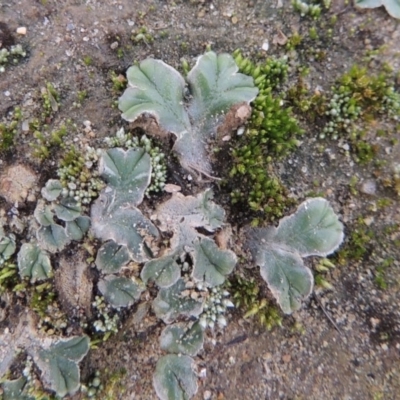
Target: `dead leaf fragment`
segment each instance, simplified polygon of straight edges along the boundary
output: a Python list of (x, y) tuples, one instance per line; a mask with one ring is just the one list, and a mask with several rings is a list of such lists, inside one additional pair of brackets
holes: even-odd
[(286, 35), (279, 29), (278, 28), (277, 34), (274, 35), (272, 40), (273, 44), (277, 44), (281, 46), (285, 45), (288, 41), (288, 39)]

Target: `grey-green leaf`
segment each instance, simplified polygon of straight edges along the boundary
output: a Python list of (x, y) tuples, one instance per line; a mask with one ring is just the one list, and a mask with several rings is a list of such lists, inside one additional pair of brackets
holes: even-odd
[(118, 244), (111, 240), (102, 245), (98, 251), (95, 262), (97, 268), (104, 273), (108, 274), (112, 273), (116, 273), (120, 270), (123, 265), (127, 264), (130, 259), (129, 251), (126, 246)]
[(23, 375), (19, 378), (14, 380), (7, 380), (2, 383), (3, 395), (2, 400), (34, 400), (34, 398), (23, 392), (26, 386), (27, 380)]
[(42, 376), (45, 382), (58, 396), (63, 397), (67, 395), (73, 395), (79, 389), (80, 383), (80, 372), (77, 364), (87, 353), (89, 349), (89, 339), (86, 335), (81, 337), (76, 337), (66, 340), (62, 340), (52, 345), (47, 349), (41, 349), (37, 352), (37, 356), (35, 360), (42, 372)]
[(110, 303), (113, 307), (117, 308), (122, 307), (126, 307), (131, 305), (138, 300), (145, 287), (141, 282), (137, 282), (127, 278), (123, 277), (118, 277), (114, 275), (109, 275), (99, 281), (98, 287), (100, 291), (108, 303)]
[(153, 309), (157, 317), (161, 318), (167, 325), (180, 315), (193, 316), (198, 316), (202, 311), (204, 306), (203, 301), (194, 300), (190, 296), (190, 291), (186, 290), (185, 283), (181, 278), (175, 284), (167, 288), (160, 289), (156, 298), (153, 302)]
[(185, 82), (182, 76), (173, 68), (159, 60), (150, 59), (146, 59), (137, 66), (130, 67), (127, 72), (128, 83), (129, 87), (125, 91), (119, 100), (119, 109), (123, 112), (122, 117), (126, 120), (131, 122), (136, 120), (140, 116), (145, 113), (153, 115), (161, 126), (166, 130), (180, 137), (190, 128), (190, 123), (189, 118), (183, 106), (183, 95), (185, 86)]
[(231, 250), (222, 250), (216, 245), (214, 241), (208, 238), (201, 238), (194, 244), (194, 250), (192, 253), (194, 262), (194, 266), (192, 275), (196, 280), (205, 282), (212, 287), (220, 285), (225, 281), (225, 277), (233, 271), (237, 261), (236, 256)]
[(231, 55), (227, 54), (217, 54), (210, 51), (199, 57), (196, 64), (188, 74), (187, 78), (193, 98), (189, 110), (189, 114), (195, 124), (202, 120), (216, 119), (219, 114), (226, 112), (234, 105), (244, 102), (248, 103), (255, 99), (258, 93), (258, 89), (254, 85), (252, 77), (238, 73), (238, 67)]
[(82, 211), (81, 207), (74, 198), (68, 197), (62, 199), (59, 204), (55, 206), (55, 211), (58, 218), (64, 221), (72, 221), (79, 217)]
[(204, 338), (204, 331), (199, 322), (188, 322), (190, 323), (180, 322), (166, 327), (162, 332), (160, 338), (160, 345), (163, 350), (172, 353), (194, 356), (202, 349)]
[(158, 360), (155, 372), (153, 376), (153, 385), (160, 400), (188, 400), (196, 394), (198, 388), (197, 383), (196, 376), (193, 370), (194, 366), (194, 362), (192, 358), (188, 356), (167, 355)]
[(151, 246), (151, 242), (159, 238), (159, 233), (156, 227), (135, 207), (119, 207), (111, 213), (108, 210), (107, 205), (110, 200), (110, 193), (102, 192), (99, 197), (92, 206), (91, 212), (92, 229), (94, 236), (105, 241), (112, 240), (120, 245), (124, 245), (128, 248), (131, 258), (138, 262), (143, 262), (148, 260), (152, 257)]
[(262, 251), (256, 258), (256, 262), (260, 267), (260, 271), (261, 275), (268, 285), (272, 293), (285, 314), (290, 314), (300, 308), (302, 300), (306, 299), (311, 293), (313, 286), (313, 276), (309, 268), (305, 267), (301, 258), (298, 254), (290, 252), (286, 250), (272, 245), (271, 247), (265, 248)]
[(86, 216), (79, 216), (79, 217), (74, 220), (75, 221), (66, 222), (66, 225), (65, 229), (66, 229), (67, 236), (74, 240), (78, 240), (76, 241), (82, 240), (85, 235), (89, 229), (90, 225), (90, 218)]
[(355, 0), (355, 3), (357, 7), (362, 8), (374, 8), (379, 7), (383, 5), (391, 16), (395, 18), (400, 19), (400, 0)]
[(152, 280), (158, 285), (156, 286), (166, 288), (171, 286), (178, 281), (181, 275), (180, 271), (180, 267), (175, 259), (179, 256), (177, 253), (173, 253), (164, 257), (152, 260), (146, 263), (141, 272), (141, 279), (146, 285), (149, 280)]
[(150, 182), (151, 176), (151, 161), (150, 156), (146, 153), (144, 149), (130, 149), (126, 151), (120, 148), (114, 148), (104, 151), (100, 159), (99, 166), (100, 176), (107, 182), (108, 186), (114, 189), (116, 193), (115, 200), (118, 204), (127, 203), (133, 205), (137, 205), (141, 203), (146, 189)]
[(42, 188), (41, 193), (44, 198), (49, 201), (53, 201), (57, 199), (61, 193), (63, 188), (61, 183), (59, 180), (51, 179), (47, 181), (46, 185)]
[(67, 234), (65, 230), (62, 226), (54, 223), (48, 226), (42, 226), (37, 232), (37, 238), (43, 248), (49, 252), (54, 253), (63, 249), (71, 241)]
[(171, 199), (161, 204), (157, 210), (158, 217), (165, 226), (171, 227), (183, 224), (187, 225), (193, 228), (201, 227), (211, 232), (222, 226), (224, 221), (225, 215), (224, 209), (212, 201), (212, 190), (208, 189), (203, 192), (199, 193), (196, 197), (192, 196), (184, 196), (179, 193), (174, 194)]
[(49, 206), (45, 205), (44, 201), (43, 200), (38, 202), (34, 212), (34, 215), (39, 224), (43, 226), (48, 226), (54, 223), (54, 215)]
[(343, 226), (328, 201), (322, 198), (314, 198), (304, 201), (295, 213), (281, 220), (273, 238), (273, 242), (282, 244), (298, 252), (303, 258), (312, 255), (325, 256), (335, 251), (343, 241)]
[(0, 265), (2, 260), (3, 261), (7, 260), (14, 254), (16, 247), (16, 245), (15, 240), (13, 235), (9, 235), (11, 236), (0, 236)]
[(22, 245), (20, 250), (18, 254), (18, 264), (19, 272), (21, 277), (26, 277), (30, 278), (32, 282), (49, 278), (52, 276), (52, 270), (51, 266), (50, 259), (46, 251), (42, 250), (37, 244), (26, 243)]
[(80, 362), (87, 353), (89, 349), (90, 340), (88, 336), (78, 336), (64, 340), (60, 340), (56, 342), (52, 345), (50, 349), (53, 355), (56, 355), (60, 357), (66, 358), (72, 361), (76, 362)]

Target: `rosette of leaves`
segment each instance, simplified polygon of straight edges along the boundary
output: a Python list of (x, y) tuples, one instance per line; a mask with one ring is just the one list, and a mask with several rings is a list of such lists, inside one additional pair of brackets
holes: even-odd
[[(80, 386), (80, 373), (78, 364), (84, 358), (88, 351), (90, 341), (87, 336), (77, 336), (66, 339), (53, 339), (38, 337), (36, 332), (29, 324), (25, 329), (24, 334), (29, 335), (28, 337), (22, 337), (20, 346), (25, 348), (26, 351), (41, 372), (41, 379), (45, 388), (54, 391), (58, 398), (75, 394), (78, 390)], [(5, 399), (32, 399), (29, 389), (33, 386), (27, 383), (27, 378), (23, 376), (15, 380), (7, 380), (3, 382), (2, 387), (5, 395)]]
[(33, 282), (37, 281), (44, 280), (53, 276), (53, 273), (50, 258), (47, 252), (41, 248), (38, 244), (34, 243), (26, 243), (22, 245), (20, 250), (18, 254), (18, 265), (19, 273), (22, 278), (29, 278)]
[[(226, 53), (218, 55), (213, 52), (208, 52), (198, 58), (197, 63), (188, 74), (186, 80), (173, 68), (160, 60), (146, 59), (137, 66), (130, 67), (127, 72), (128, 87), (119, 100), (119, 107), (125, 120), (132, 122), (144, 114), (150, 114), (156, 119), (161, 130), (174, 134), (176, 139), (173, 149), (178, 156), (183, 167), (188, 170), (198, 174), (212, 175), (211, 160), (207, 150), (207, 142), (216, 137), (218, 128), (224, 120), (224, 115), (234, 106), (241, 103), (249, 103), (256, 97), (258, 90), (255, 86), (251, 77), (238, 73), (238, 68), (232, 57)], [(185, 91), (187, 83), (190, 91), (190, 101), (185, 105)]]
[(379, 7), (384, 6), (387, 11), (391, 16), (395, 18), (400, 19), (400, 0), (355, 0), (355, 5), (359, 8), (375, 8)]
[(125, 246), (131, 259), (137, 262), (143, 262), (149, 260), (153, 255), (151, 248), (153, 241), (158, 239), (159, 233), (155, 226), (141, 212), (136, 206), (142, 202), (145, 191), (150, 182), (151, 172), (151, 163), (149, 155), (142, 149), (130, 149), (126, 151), (120, 148), (113, 148), (103, 152), (99, 162), (99, 173), (101, 177), (107, 184), (91, 207), (92, 232), (94, 236), (105, 241), (113, 240), (118, 246)]
[(113, 148), (103, 152), (99, 162), (100, 176), (107, 184), (91, 208), (92, 230), (96, 237), (105, 241), (98, 251), (95, 262), (98, 269), (106, 276), (100, 279), (98, 287), (105, 299), (115, 308), (132, 305), (139, 298), (144, 286), (141, 282), (116, 275), (124, 265), (130, 261), (143, 262), (153, 257), (152, 244), (159, 236), (158, 230), (141, 212), (136, 206), (142, 202), (146, 188), (149, 184), (151, 175), (151, 161), (149, 155), (142, 149), (130, 149), (126, 151), (120, 148)]
[(157, 315), (167, 323), (172, 322), (180, 313), (197, 316), (202, 312), (202, 302), (183, 295), (186, 289), (185, 282), (182, 278), (180, 260), (183, 254), (189, 256), (192, 266), (190, 277), (194, 282), (206, 287), (212, 287), (220, 285), (224, 282), (226, 276), (231, 273), (236, 264), (236, 256), (231, 250), (221, 250), (212, 239), (198, 232), (199, 227), (211, 233), (224, 225), (225, 211), (211, 200), (212, 194), (210, 189), (195, 196), (184, 196), (178, 193), (174, 194), (171, 199), (160, 205), (157, 209), (156, 214), (162, 231), (173, 233), (170, 243), (171, 251), (162, 257), (147, 262), (141, 272), (141, 279), (146, 283), (150, 280), (154, 281), (160, 289), (159, 293), (154, 302), (154, 308)]
[[(60, 251), (73, 240), (81, 240), (89, 229), (90, 223), (90, 219), (86, 216), (81, 215), (82, 210), (81, 206), (77, 204), (76, 200), (70, 197), (66, 197), (61, 199), (58, 203), (54, 203), (47, 205), (43, 200), (38, 202), (37, 206), (34, 212), (35, 217), (41, 226), (37, 232), (37, 239), (44, 249), (52, 253)], [(46, 199), (51, 199), (56, 200), (60, 194), (58, 185), (56, 180), (49, 180), (42, 192)], [(54, 222), (54, 216), (57, 216), (58, 219), (65, 222), (65, 227)]]
[(304, 265), (302, 257), (315, 256), (327, 256), (336, 250), (343, 241), (343, 225), (339, 222), (338, 217), (325, 199), (321, 198), (313, 198), (302, 203), (294, 214), (281, 220), (278, 227), (264, 228), (254, 228), (249, 231), (247, 245), (252, 255), (254, 261), (260, 268), (261, 276), (267, 283), (271, 291), (284, 313), (290, 314), (300, 308), (301, 302), (311, 294), (314, 280), (311, 270)]

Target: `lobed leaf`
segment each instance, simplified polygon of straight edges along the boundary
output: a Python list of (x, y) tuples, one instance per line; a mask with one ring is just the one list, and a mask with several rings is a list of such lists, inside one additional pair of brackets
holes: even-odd
[(191, 128), (189, 118), (183, 106), (183, 95), (185, 86), (185, 82), (182, 76), (173, 68), (159, 60), (147, 59), (141, 62), (139, 66), (132, 66), (127, 70), (128, 87), (119, 100), (119, 109), (123, 112), (122, 117), (126, 120), (132, 122), (144, 113), (153, 115), (161, 126), (166, 130), (180, 137)]
[(268, 285), (272, 293), (284, 312), (289, 314), (298, 309), (302, 301), (310, 295), (313, 287), (313, 276), (310, 270), (304, 265), (301, 257), (312, 255), (326, 256), (338, 248), (343, 239), (343, 226), (339, 221), (337, 216), (326, 200), (321, 198), (315, 198), (303, 202), (294, 214), (281, 220), (277, 228), (255, 228), (250, 231), (247, 244), (252, 254), (253, 259), (260, 268), (261, 275)]
[(160, 338), (160, 343), (161, 349), (170, 353), (182, 354), (194, 356), (202, 349), (204, 338), (204, 331), (199, 322), (193, 323), (194, 322), (187, 323), (181, 322), (183, 323), (178, 323), (166, 327), (162, 332)]
[(150, 261), (146, 263), (141, 272), (141, 279), (146, 285), (149, 280), (153, 280), (157, 285), (159, 287), (166, 288), (171, 286), (178, 281), (181, 275), (180, 268), (176, 260), (179, 255), (176, 251), (175, 253), (156, 259)]
[(306, 299), (311, 293), (313, 286), (313, 276), (309, 268), (305, 267), (301, 258), (298, 254), (286, 250), (281, 248), (268, 247), (263, 249), (261, 254), (256, 258), (256, 262), (260, 267), (260, 274), (267, 283), (272, 293), (285, 314), (290, 314), (300, 308), (302, 300)]
[(122, 204), (128, 203), (135, 206), (141, 203), (146, 189), (150, 182), (151, 176), (151, 163), (150, 156), (146, 153), (144, 149), (130, 149), (126, 151), (120, 148), (113, 148), (103, 152), (99, 162), (99, 171), (100, 175), (107, 183), (110, 188), (115, 189), (113, 202), (108, 205), (111, 212), (111, 207), (116, 208)]
[(360, 8), (374, 8), (379, 7), (383, 5), (389, 14), (390, 15), (395, 18), (400, 19), (400, 0), (355, 0), (355, 5)]
[(7, 260), (14, 254), (16, 247), (16, 245), (14, 235), (6, 236), (1, 236), (0, 234), (0, 260)]
[(203, 303), (204, 302), (192, 299), (189, 295), (185, 293), (186, 289), (184, 279), (179, 279), (176, 283), (169, 287), (160, 289), (157, 296), (153, 302), (153, 309), (157, 317), (162, 319), (167, 324), (171, 323), (176, 318), (180, 315), (193, 316), (197, 316), (203, 311)]
[(36, 235), (38, 240), (43, 248), (49, 252), (54, 253), (63, 249), (70, 242), (70, 238), (68, 237), (66, 232), (64, 228), (57, 224), (52, 223), (51, 225), (47, 226), (43, 226), (38, 230)]
[(274, 242), (283, 244), (289, 248), (297, 251), (303, 258), (311, 255), (326, 256), (336, 250), (343, 241), (343, 227), (333, 209), (330, 207), (329, 202), (322, 198), (312, 198), (302, 203), (294, 214), (284, 218), (280, 222), (273, 239)]
[(193, 99), (189, 108), (189, 114), (194, 123), (204, 120), (209, 120), (215, 118), (219, 114), (227, 112), (233, 105), (245, 102), (249, 103), (254, 100), (258, 93), (258, 89), (254, 85), (252, 77), (238, 73), (238, 67), (231, 55), (227, 54), (217, 54), (211, 51), (199, 57), (196, 64), (186, 77), (189, 84)]
[(237, 261), (236, 256), (232, 251), (226, 250), (222, 250), (216, 245), (214, 241), (208, 238), (201, 238), (194, 244), (194, 250), (192, 253), (194, 266), (192, 275), (196, 280), (205, 282), (212, 287), (220, 285), (225, 281), (225, 276), (231, 273), (235, 266)]
[(192, 358), (187, 356), (170, 355), (166, 355), (158, 361), (155, 372), (153, 376), (153, 384), (157, 394), (161, 400), (187, 400), (196, 394), (198, 388), (197, 385), (196, 376), (193, 370), (194, 362)]
[(61, 193), (63, 188), (61, 183), (59, 180), (51, 179), (47, 181), (46, 185), (42, 188), (41, 193), (44, 198), (48, 201), (54, 201), (58, 198)]
[(50, 259), (46, 251), (42, 250), (37, 244), (26, 243), (22, 245), (20, 250), (18, 254), (18, 263), (19, 273), (22, 278), (26, 277), (30, 278), (31, 282), (35, 282), (37, 280), (41, 280), (49, 278), (52, 276), (52, 270), (51, 266)]
[(19, 378), (14, 380), (5, 380), (1, 385), (3, 391), (3, 395), (2, 400), (35, 400), (33, 397), (25, 393), (27, 378), (23, 376)]
[(49, 226), (54, 223), (54, 215), (50, 207), (45, 205), (44, 201), (42, 200), (38, 202), (36, 207), (34, 211), (34, 215), (39, 224), (43, 226)]
[(72, 221), (79, 217), (82, 211), (81, 207), (74, 198), (68, 197), (67, 198), (63, 198), (60, 202), (60, 203), (55, 206), (55, 211), (58, 218), (64, 221)]
[(79, 216), (79, 217), (72, 221), (68, 222), (66, 222), (66, 226), (65, 228), (67, 236), (72, 239), (77, 241), (82, 240), (85, 235), (88, 231), (90, 226), (90, 218), (86, 216)]
[(125, 245), (118, 245), (115, 241), (110, 240), (102, 245), (98, 251), (95, 262), (97, 268), (104, 273), (108, 273), (107, 274), (119, 272), (119, 271), (123, 265), (127, 264), (130, 259), (129, 251)]
[(57, 396), (63, 397), (67, 395), (73, 395), (79, 389), (80, 383), (80, 372), (77, 363), (82, 360), (89, 350), (89, 339), (86, 335), (81, 337), (76, 337), (65, 340), (61, 340), (53, 344), (47, 349), (39, 349), (35, 358), (35, 361), (42, 372), (42, 377), (46, 384), (49, 385), (50, 389), (56, 392)]
[(110, 193), (102, 192), (91, 208), (91, 212), (92, 230), (95, 237), (104, 241), (112, 240), (119, 245), (123, 245), (127, 247), (131, 258), (135, 261), (140, 262), (144, 262), (152, 258), (152, 252), (151, 250), (152, 242), (159, 238), (159, 233), (156, 227), (135, 207), (119, 207), (110, 213), (107, 206), (114, 196)]
[(122, 307), (126, 307), (131, 305), (140, 298), (140, 294), (144, 291), (144, 285), (136, 282), (131, 279), (123, 277), (118, 277), (114, 275), (109, 275), (104, 278), (100, 280), (98, 284), (98, 288), (108, 303), (110, 303), (113, 307), (117, 308)]

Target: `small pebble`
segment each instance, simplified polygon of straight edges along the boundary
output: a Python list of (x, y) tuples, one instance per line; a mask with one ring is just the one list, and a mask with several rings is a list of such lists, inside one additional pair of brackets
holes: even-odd
[(16, 34), (22, 35), (26, 35), (27, 31), (27, 28), (25, 27), (18, 27), (16, 31), (18, 33)]
[(377, 189), (375, 180), (369, 179), (367, 180), (366, 180), (361, 184), (360, 191), (365, 194), (371, 195), (375, 195), (376, 193), (376, 189)]
[(262, 49), (262, 50), (267, 51), (269, 50), (269, 44), (268, 40), (266, 40), (263, 42)]
[(119, 41), (117, 41), (113, 42), (110, 46), (110, 47), (113, 51), (114, 50), (117, 48), (118, 48), (119, 43), (117, 42)]

